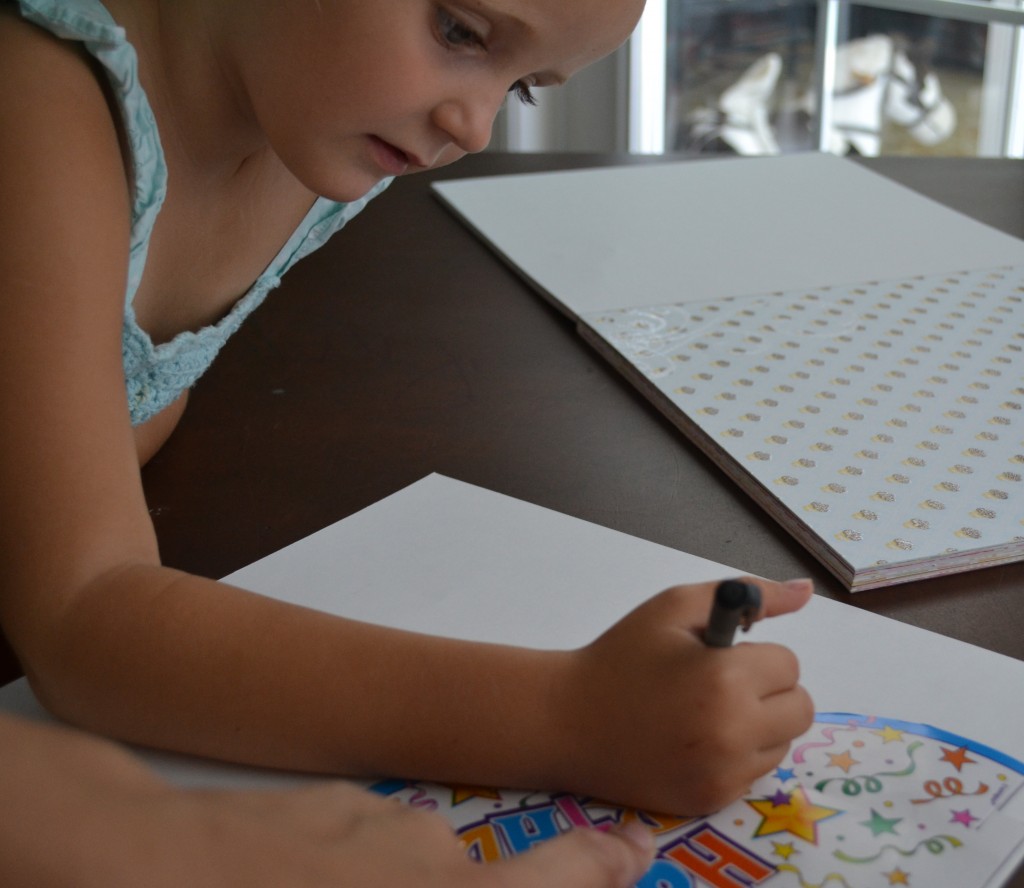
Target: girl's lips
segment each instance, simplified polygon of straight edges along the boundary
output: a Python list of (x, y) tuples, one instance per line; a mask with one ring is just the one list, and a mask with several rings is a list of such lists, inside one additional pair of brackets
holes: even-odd
[(383, 171), (390, 175), (399, 175), (405, 172), (411, 161), (410, 157), (399, 148), (375, 136), (370, 135), (369, 139), (374, 160)]

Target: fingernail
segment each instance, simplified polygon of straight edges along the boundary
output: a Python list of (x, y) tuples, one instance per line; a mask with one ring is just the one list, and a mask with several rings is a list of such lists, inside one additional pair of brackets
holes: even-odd
[(638, 849), (647, 854), (652, 853), (654, 849), (654, 837), (651, 830), (638, 821), (633, 820), (613, 826), (611, 831), (635, 845)]
[(808, 578), (789, 579), (783, 583), (783, 587), (789, 591), (803, 593), (809, 591), (813, 591), (813, 581)]

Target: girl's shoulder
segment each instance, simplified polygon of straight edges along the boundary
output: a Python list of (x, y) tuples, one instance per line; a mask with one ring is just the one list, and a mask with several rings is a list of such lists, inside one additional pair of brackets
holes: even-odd
[(102, 84), (96, 63), (80, 42), (63, 39), (57, 34), (25, 18), (20, 12), (16, 3), (0, 1), (0, 85), (17, 89), (24, 100), (31, 100), (36, 92), (52, 95), (54, 89), (63, 86), (73, 93), (76, 86)]
[[(110, 205), (112, 214), (121, 215), (120, 207), (129, 191), (123, 156), (122, 138), (113, 109), (109, 88), (95, 60), (78, 42), (64, 39), (22, 18), (16, 5), (0, 1), (0, 192), (8, 195), (6, 214), (11, 225), (27, 223), (30, 215), (26, 207), (66, 207), (69, 212), (98, 203)], [(110, 188), (111, 197), (97, 201), (95, 188), (100, 183)]]
[[(109, 144), (107, 137), (112, 128), (117, 133), (118, 143), (122, 139), (109, 82), (96, 58), (86, 49), (81, 40), (67, 39), (29, 20), (20, 13), (17, 3), (0, 2), (0, 127), (20, 127), (26, 139), (38, 139), (46, 134), (61, 133), (69, 136), (66, 142), (77, 145), (79, 159), (86, 163), (90, 149), (98, 147), (92, 136), (97, 134), (103, 146)], [(10, 151), (11, 145), (5, 140), (5, 148)]]
[(33, 23), (61, 38), (73, 40), (91, 40), (117, 43), (124, 39), (124, 32), (113, 19), (105, 4), (108, 0), (0, 0), (0, 11), (12, 13), (16, 16)]

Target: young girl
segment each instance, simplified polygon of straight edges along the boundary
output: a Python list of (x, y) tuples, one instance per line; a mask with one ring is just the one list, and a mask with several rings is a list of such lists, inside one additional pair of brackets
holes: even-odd
[[(0, 6), (0, 517), (0, 621), (39, 699), (65, 721), (131, 742), (249, 763), (346, 775), (386, 775), (477, 784), (556, 788), (676, 814), (706, 812), (729, 802), (781, 759), (790, 741), (808, 727), (813, 712), (791, 652), (769, 644), (710, 650), (701, 641), (711, 586), (675, 587), (650, 600), (582, 650), (552, 652), (452, 641), (330, 617), (161, 566), (138, 469), (169, 435), (184, 408), (187, 392), (223, 342), (291, 266), (348, 221), (391, 177), (435, 167), (484, 147), (505, 94), (527, 100), (535, 87), (560, 83), (625, 40), (641, 12), (639, 0), (106, 0), (24, 0)], [(808, 581), (761, 583), (766, 616), (793, 611), (811, 595)]]

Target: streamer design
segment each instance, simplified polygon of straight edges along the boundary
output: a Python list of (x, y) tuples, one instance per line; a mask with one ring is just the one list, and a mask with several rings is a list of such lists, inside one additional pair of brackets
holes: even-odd
[(554, 793), (497, 790), (479, 787), (450, 787), (398, 780), (377, 782), (369, 788), (417, 807), (434, 807), (450, 819), (469, 856), (483, 863), (508, 858), (571, 829), (607, 829), (618, 822), (639, 819), (656, 834), (658, 857), (637, 888), (748, 888), (767, 884), (773, 888), (875, 888), (956, 885), (960, 888), (980, 888), (1024, 841), (1024, 825), (1004, 810), (1024, 782), (1024, 762), (965, 738), (928, 726), (891, 719), (842, 713), (819, 713), (811, 730), (795, 742), (789, 755), (774, 771), (755, 782), (748, 793), (722, 811), (707, 817), (678, 817), (617, 807), (601, 800)]

